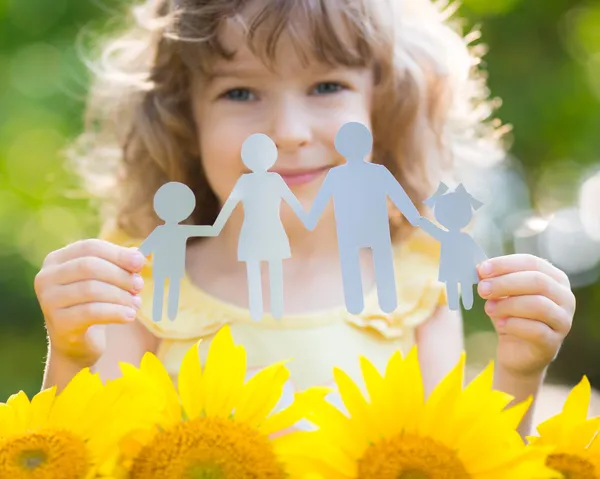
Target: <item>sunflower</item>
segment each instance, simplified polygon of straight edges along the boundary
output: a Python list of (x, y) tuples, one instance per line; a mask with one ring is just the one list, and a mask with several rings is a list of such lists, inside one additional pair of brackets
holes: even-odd
[(85, 368), (80, 371), (60, 393), (56, 395), (56, 387), (45, 389), (31, 399), (22, 391), (9, 397), (6, 403), (0, 403), (0, 478), (18, 479), (87, 479), (103, 475), (107, 467), (110, 471), (110, 464), (115, 453), (114, 448), (118, 440), (129, 432), (129, 426), (140, 428), (144, 421), (135, 423), (136, 411), (143, 411), (142, 407), (132, 408), (131, 397), (123, 395), (115, 382), (104, 385), (98, 375)]
[(162, 414), (153, 427), (140, 429), (130, 434), (122, 441), (121, 476), (132, 479), (145, 478), (162, 479), (196, 478), (215, 479), (244, 479), (248, 478), (275, 479), (289, 477), (289, 467), (303, 458), (294, 452), (294, 445), (298, 433), (273, 436), (291, 427), (305, 416), (313, 398), (318, 400), (323, 392), (316, 390), (297, 394), (295, 402), (284, 410), (271, 414), (281, 397), (289, 372), (283, 362), (276, 363), (258, 372), (246, 382), (246, 353), (243, 347), (235, 345), (228, 326), (224, 326), (213, 338), (205, 365), (201, 367), (197, 345), (189, 349), (181, 364), (176, 389), (162, 364), (153, 354), (147, 353), (138, 368), (122, 363), (122, 381), (139, 384), (150, 393)]
[(511, 408), (505, 408), (514, 399), (509, 395), (493, 389), (493, 362), (463, 390), (465, 355), (464, 351), (457, 364), (425, 401), (423, 385), (417, 355), (417, 348), (413, 347), (405, 359), (399, 350), (392, 356), (383, 377), (364, 356), (360, 361), (369, 401), (365, 398), (356, 384), (340, 369), (334, 369), (335, 380), (348, 413), (348, 416), (326, 401), (313, 404), (313, 412), (309, 419), (320, 429), (304, 434), (301, 449), (307, 455), (312, 452), (312, 471), (330, 479), (500, 479), (536, 479), (557, 477), (556, 472), (545, 466), (546, 448), (528, 449), (516, 430), (518, 425), (531, 403), (531, 398)]
[(552, 448), (547, 459), (547, 465), (562, 473), (567, 479), (600, 479), (600, 417), (587, 419), (591, 395), (591, 387), (587, 377), (583, 376), (582, 380), (572, 390), (566, 400), (561, 413), (548, 419), (537, 427), (538, 436), (527, 437), (531, 447), (547, 446)]

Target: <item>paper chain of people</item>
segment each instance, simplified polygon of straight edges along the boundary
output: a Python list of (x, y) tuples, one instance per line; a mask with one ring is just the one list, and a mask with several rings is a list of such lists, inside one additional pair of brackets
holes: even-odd
[(396, 309), (397, 304), (393, 257), (387, 202), (388, 196), (413, 226), (420, 227), (441, 243), (439, 281), (446, 283), (449, 309), (458, 310), (460, 296), (465, 309), (473, 306), (473, 285), (478, 283), (477, 264), (486, 259), (485, 253), (463, 229), (470, 223), (473, 214), (482, 204), (471, 196), (461, 184), (451, 193), (443, 182), (432, 197), (424, 202), (433, 209), (434, 217), (445, 229), (422, 217), (402, 187), (385, 166), (366, 161), (373, 144), (371, 132), (362, 123), (350, 122), (341, 127), (335, 138), (335, 149), (346, 159), (346, 163), (329, 170), (310, 212), (306, 212), (280, 175), (268, 170), (276, 163), (278, 152), (275, 144), (267, 135), (259, 133), (249, 136), (243, 144), (241, 154), (243, 162), (251, 172), (240, 177), (213, 225), (185, 225), (179, 224), (191, 215), (195, 207), (195, 197), (190, 188), (180, 182), (170, 182), (160, 187), (154, 198), (155, 212), (166, 223), (157, 227), (138, 248), (145, 256), (153, 255), (153, 321), (161, 321), (165, 283), (169, 278), (168, 317), (173, 321), (177, 315), (180, 283), (185, 274), (186, 239), (195, 236), (217, 236), (238, 204), (243, 203), (244, 217), (238, 244), (238, 260), (247, 264), (249, 308), (253, 318), (258, 321), (263, 315), (261, 262), (268, 262), (270, 279), (271, 315), (278, 320), (283, 314), (283, 260), (291, 256), (289, 240), (280, 218), (281, 201), (287, 202), (309, 231), (315, 228), (329, 200), (333, 198), (346, 307), (351, 314), (358, 314), (363, 310), (364, 300), (358, 251), (364, 247), (372, 250), (379, 307), (388, 314)]

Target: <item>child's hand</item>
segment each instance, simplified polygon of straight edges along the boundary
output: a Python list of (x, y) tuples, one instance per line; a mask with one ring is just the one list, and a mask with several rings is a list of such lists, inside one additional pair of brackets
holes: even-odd
[(99, 239), (86, 239), (52, 252), (47, 256), (40, 271), (35, 277), (35, 289), (45, 320), (51, 351), (66, 358), (83, 367), (91, 366), (98, 360), (104, 351), (105, 345), (104, 325), (111, 323), (131, 323), (135, 318), (136, 310), (140, 305), (140, 298), (134, 294), (142, 289), (143, 283), (141, 276), (132, 274), (141, 270), (146, 260), (136, 249), (123, 247)]
[(519, 376), (528, 376), (540, 373), (555, 359), (564, 339), (570, 330), (575, 310), (576, 301), (566, 274), (543, 259), (528, 254), (516, 254), (489, 259), (478, 266), (480, 281), (478, 291), (481, 297), (488, 300), (485, 306), (486, 313), (492, 320), (499, 335), (497, 362), (507, 370)]

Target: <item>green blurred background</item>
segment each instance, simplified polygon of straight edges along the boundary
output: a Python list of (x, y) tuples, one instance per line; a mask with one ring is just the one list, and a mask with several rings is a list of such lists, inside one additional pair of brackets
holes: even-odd
[[(593, 177), (600, 163), (600, 2), (571, 0), (464, 0), (458, 12), (466, 18), (466, 26), (482, 26), (483, 39), (489, 50), (483, 61), (492, 95), (504, 101), (496, 116), (513, 126), (511, 156), (506, 165), (481, 172), (465, 172), (465, 183), (472, 193), (487, 204), (479, 215), (478, 231), (491, 255), (521, 251), (542, 255), (569, 273), (579, 302), (573, 330), (549, 373), (552, 381), (573, 385), (586, 373), (593, 386), (600, 389), (600, 176)], [(124, 2), (115, 0), (0, 0), (0, 401), (21, 389), (32, 396), (40, 388), (46, 349), (45, 329), (33, 287), (33, 279), (47, 253), (79, 238), (97, 236), (99, 225), (95, 209), (77, 190), (77, 179), (65, 168), (63, 150), (82, 128), (82, 115), (89, 77), (79, 55), (93, 44), (94, 36), (114, 28), (123, 17)], [(469, 352), (474, 360), (481, 360), (493, 354), (494, 334), (479, 302), (465, 316)]]

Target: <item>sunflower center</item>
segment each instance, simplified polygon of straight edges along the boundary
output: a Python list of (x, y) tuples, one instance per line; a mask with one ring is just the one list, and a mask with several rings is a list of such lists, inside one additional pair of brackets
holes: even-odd
[(211, 417), (182, 422), (157, 434), (152, 441), (143, 447), (132, 463), (129, 479), (139, 479), (151, 477), (155, 479), (247, 479), (259, 477), (263, 479), (282, 479), (286, 476), (283, 466), (279, 463), (268, 438), (247, 425), (230, 420)]
[(581, 457), (569, 454), (550, 454), (547, 459), (546, 465), (558, 471), (564, 475), (565, 479), (600, 479), (598, 472), (593, 464)]
[(471, 479), (461, 462), (452, 450), (430, 438), (407, 434), (402, 434), (380, 440), (369, 447), (358, 463), (358, 479)]
[(32, 478), (39, 479), (78, 479), (85, 476), (90, 467), (90, 462), (85, 444), (82, 440), (69, 432), (60, 430), (48, 430), (19, 435), (0, 441), (0, 476), (15, 479), (28, 479)]

